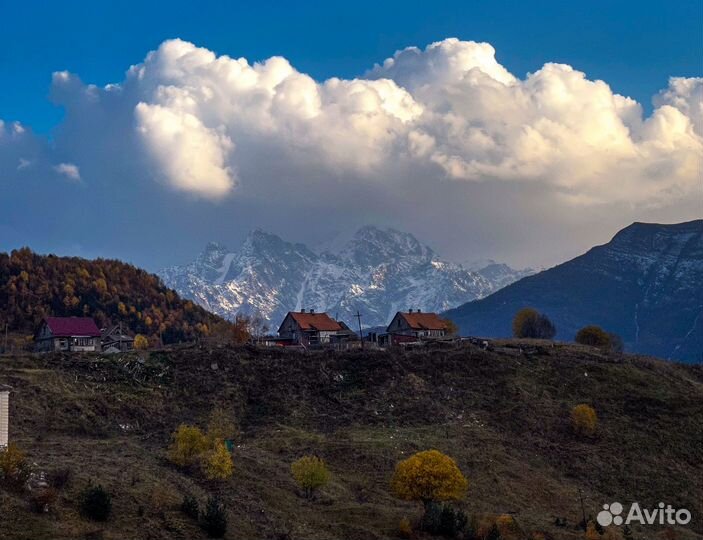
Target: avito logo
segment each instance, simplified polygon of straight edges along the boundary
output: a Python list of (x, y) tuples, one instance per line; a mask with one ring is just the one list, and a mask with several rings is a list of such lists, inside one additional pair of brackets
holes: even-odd
[(646, 509), (642, 509), (637, 502), (632, 503), (626, 517), (622, 516), (624, 509), (623, 505), (617, 501), (612, 503), (603, 505), (603, 510), (598, 513), (596, 520), (602, 526), (629, 524), (636, 523), (651, 525), (657, 524), (664, 525), (687, 525), (691, 520), (691, 514), (689, 510), (685, 509), (676, 509), (662, 502), (658, 503), (658, 507), (652, 510)]

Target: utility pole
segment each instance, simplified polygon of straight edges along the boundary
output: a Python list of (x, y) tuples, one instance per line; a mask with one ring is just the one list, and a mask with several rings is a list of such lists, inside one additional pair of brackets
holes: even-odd
[(362, 351), (364, 348), (364, 342), (362, 329), (361, 322), (361, 315), (359, 311), (357, 310), (356, 318), (358, 319), (359, 333), (361, 341), (361, 345)]

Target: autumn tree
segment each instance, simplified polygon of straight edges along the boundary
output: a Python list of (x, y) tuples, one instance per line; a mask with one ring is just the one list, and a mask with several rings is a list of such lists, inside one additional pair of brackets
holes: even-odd
[(231, 339), (234, 344), (241, 344), (248, 343), (251, 339), (252, 335), (251, 330), (251, 322), (250, 318), (244, 315), (240, 315), (238, 314), (232, 324), (231, 333)]
[(574, 431), (580, 435), (591, 436), (595, 433), (597, 426), (597, 415), (594, 408), (586, 404), (580, 404), (573, 407), (571, 414), (571, 424)]
[(168, 452), (168, 457), (170, 461), (179, 466), (184, 467), (192, 465), (197, 462), (200, 457), (209, 447), (207, 437), (198, 427), (182, 423), (172, 435), (173, 440)]
[(318, 489), (325, 486), (329, 482), (330, 474), (324, 461), (319, 457), (310, 455), (306, 455), (291, 463), (291, 472), (294, 479), (298, 485), (304, 492), (305, 498), (311, 498)]
[(149, 348), (149, 341), (146, 336), (145, 336), (141, 334), (137, 334), (134, 339), (134, 345), (133, 345), (136, 350), (145, 350)]
[(397, 464), (391, 480), (391, 489), (398, 498), (405, 500), (422, 502), (426, 510), (431, 503), (453, 500), (460, 500), (465, 496), (468, 486), (468, 482), (453, 459), (436, 450), (430, 450), (417, 453)]
[(576, 343), (595, 347), (614, 352), (622, 352), (624, 347), (620, 336), (606, 331), (598, 325), (589, 325), (580, 329), (575, 336)]
[(221, 439), (214, 443), (214, 447), (210, 450), (203, 453), (201, 464), (203, 473), (208, 480), (224, 480), (229, 478), (233, 475), (234, 466), (232, 456)]
[(459, 328), (454, 321), (453, 321), (449, 319), (444, 319), (443, 322), (444, 322), (447, 333), (447, 335), (454, 336), (458, 335), (459, 333)]
[(556, 334), (556, 329), (554, 325), (546, 315), (540, 313), (533, 308), (527, 308), (522, 309), (516, 313), (512, 323), (513, 335), (518, 338), (553, 339)]

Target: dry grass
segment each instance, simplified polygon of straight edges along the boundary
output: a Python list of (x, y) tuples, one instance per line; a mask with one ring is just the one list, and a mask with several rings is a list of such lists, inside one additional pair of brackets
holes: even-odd
[[(680, 538), (703, 538), (703, 369), (630, 356), (609, 357), (588, 348), (523, 341), (530, 354), (466, 350), (406, 353), (357, 353), (312, 355), (240, 348), (152, 354), (142, 362), (136, 357), (13, 357), (0, 362), (0, 381), (16, 388), (11, 400), (11, 437), (28, 452), (40, 470), (69, 467), (74, 475), (53, 515), (32, 515), (25, 497), (0, 490), (0, 531), (14, 539), (84, 538), (94, 532), (106, 539), (205, 538), (196, 525), (177, 510), (184, 493), (193, 493), (203, 505), (208, 494), (219, 494), (227, 504), (231, 538), (266, 539), (287, 533), (292, 540), (369, 540), (395, 537), (401, 517), (418, 517), (420, 507), (393, 499), (387, 485), (395, 463), (415, 451), (436, 448), (454, 457), (470, 481), (468, 498), (462, 505), (470, 514), (512, 512), (525, 530), (547, 530), (557, 538), (582, 538), (575, 527), (580, 518), (579, 490), (583, 491), (587, 512), (595, 515), (602, 503), (616, 500), (653, 506), (661, 500), (691, 510), (695, 521), (680, 532)], [(235, 477), (223, 483), (212, 483), (176, 469), (164, 459), (170, 432), (183, 422), (205, 425), (209, 411), (218, 404), (233, 410), (243, 430), (235, 451)], [(325, 458), (333, 477), (316, 501), (304, 501), (290, 475), (290, 462), (310, 452)], [(105, 524), (93, 524), (78, 516), (77, 493), (91, 481), (102, 483), (113, 495), (113, 517)], [(568, 413), (577, 403), (590, 403), (598, 412), (599, 424), (595, 437), (581, 438), (572, 433)], [(554, 527), (555, 517), (566, 517), (568, 528)], [(516, 349), (515, 341), (500, 346)]]

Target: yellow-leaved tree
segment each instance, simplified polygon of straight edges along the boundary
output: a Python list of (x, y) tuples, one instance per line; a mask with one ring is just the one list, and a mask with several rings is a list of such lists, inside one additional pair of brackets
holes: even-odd
[(207, 479), (212, 480), (225, 480), (232, 476), (234, 468), (232, 457), (222, 440), (218, 440), (214, 445), (213, 449), (203, 454), (202, 461), (202, 466), (203, 472)]
[(149, 346), (149, 342), (146, 336), (145, 336), (141, 334), (137, 334), (134, 339), (134, 348), (137, 350), (146, 350)]
[(459, 500), (464, 497), (468, 488), (468, 482), (453, 459), (437, 450), (430, 450), (417, 453), (397, 464), (391, 480), (391, 489), (398, 498), (405, 500), (422, 502), (426, 510), (430, 503), (452, 500)]
[(324, 461), (318, 456), (307, 455), (300, 458), (291, 464), (291, 472), (297, 484), (303, 491), (306, 498), (312, 498), (316, 490), (326, 485), (329, 481), (330, 477), (330, 473)]
[(177, 465), (184, 467), (192, 465), (197, 462), (201, 454), (207, 450), (209, 446), (207, 437), (198, 427), (185, 424), (181, 424), (176, 431), (172, 435), (173, 441), (169, 449), (168, 454), (169, 460)]
[(580, 435), (591, 436), (595, 433), (597, 426), (597, 416), (594, 408), (586, 404), (579, 404), (574, 407), (571, 412), (571, 421), (572, 427), (576, 433)]

